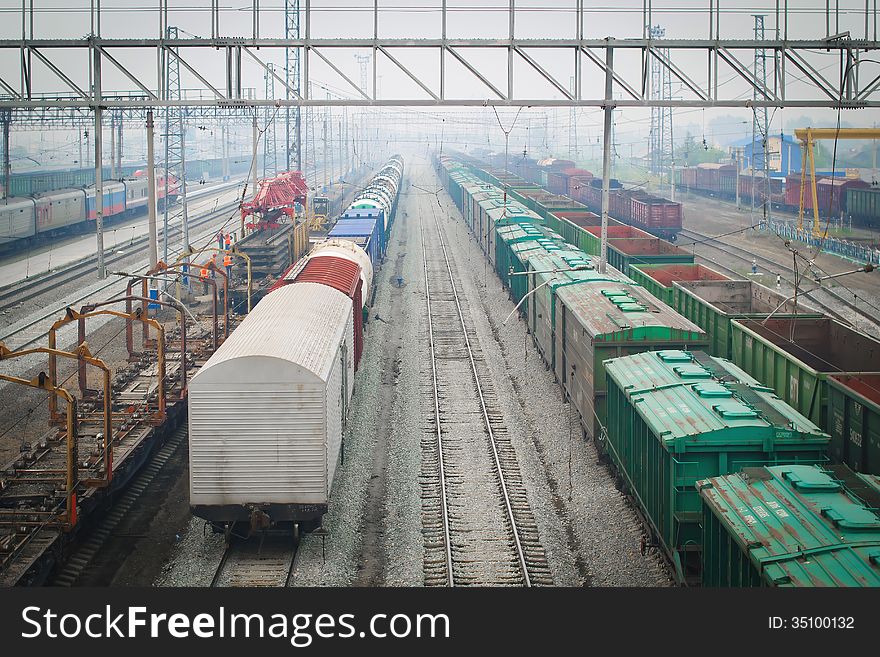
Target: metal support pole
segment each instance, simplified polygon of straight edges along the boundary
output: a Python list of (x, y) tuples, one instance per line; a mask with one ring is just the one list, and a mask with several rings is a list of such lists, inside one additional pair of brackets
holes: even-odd
[(94, 81), (94, 95), (96, 103), (94, 107), (95, 176), (95, 219), (98, 277), (103, 280), (106, 276), (104, 260), (103, 227), (103, 188), (102, 145), (102, 122), (103, 110), (100, 104), (101, 98), (101, 51), (95, 48), (93, 61)]
[(115, 114), (111, 112), (110, 131), (110, 180), (117, 180), (116, 157), (116, 118)]
[[(737, 147), (734, 152), (735, 152), (736, 174), (736, 187), (735, 191), (736, 205), (737, 210), (739, 210), (741, 206), (740, 193), (740, 151)], [(752, 188), (754, 185), (754, 178), (752, 178)]]
[(183, 251), (190, 251), (188, 231), (187, 187), (186, 177), (185, 138), (185, 127), (181, 116), (180, 129), (180, 145), (181, 150), (180, 171), (180, 190), (181, 212), (182, 238)]
[(601, 230), (601, 243), (599, 269), (599, 273), (605, 273), (607, 260), (608, 222), (611, 158), (611, 134), (614, 105), (612, 101), (613, 83), (613, 50), (610, 44), (606, 49), (604, 122), (603, 149), (603, 176), (602, 199)]
[(10, 195), (11, 169), (10, 154), (9, 156), (10, 146), (10, 130), (11, 110), (0, 110), (0, 121), (2, 121), (3, 141), (3, 197), (7, 203)]
[(255, 111), (252, 122), (252, 160), (250, 174), (252, 182), (252, 190), (254, 194), (256, 194), (257, 188), (257, 158), (259, 142), (259, 135), (257, 121), (256, 111)]
[(123, 116), (121, 112), (118, 117), (117, 126), (116, 154), (117, 160), (117, 170), (120, 180), (124, 177), (122, 168), (123, 142)]
[[(146, 123), (147, 137), (147, 166), (148, 188), (148, 220), (149, 242), (149, 255), (150, 271), (155, 270), (158, 262), (157, 221), (156, 191), (154, 140), (154, 127), (153, 112), (148, 110)], [(150, 283), (155, 286), (155, 280)]]

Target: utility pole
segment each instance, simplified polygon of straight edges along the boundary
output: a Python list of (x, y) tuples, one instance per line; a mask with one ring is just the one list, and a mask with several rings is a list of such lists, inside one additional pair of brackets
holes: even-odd
[(79, 168), (83, 168), (85, 164), (83, 158), (83, 136), (82, 129), (79, 129), (78, 134), (79, 132), (79, 138), (78, 142), (79, 151), (78, 162)]
[(222, 167), (222, 178), (224, 182), (229, 180), (230, 175), (229, 166), (229, 147), (228, 142), (227, 129), (225, 125), (221, 125), (221, 145)]
[(2, 122), (2, 131), (3, 159), (2, 163), (3, 171), (3, 197), (7, 205), (10, 195), (11, 169), (10, 154), (10, 133), (11, 109), (0, 109), (0, 122)]
[(322, 130), (322, 139), (323, 151), (322, 155), (323, 165), (323, 173), (322, 177), (324, 193), (327, 193), (328, 177), (328, 125), (327, 127), (329, 108), (325, 108), (323, 113)]
[[(274, 108), (268, 106), (265, 112), (266, 124), (264, 130), (263, 173), (263, 178), (267, 178), (277, 175), (278, 168), (277, 145), (275, 123), (273, 119), (274, 113)], [(271, 100), (275, 98), (275, 86), (274, 67), (271, 62), (267, 64), (267, 70), (265, 74), (265, 94), (267, 99)]]
[(250, 173), (252, 188), (252, 193), (256, 195), (257, 187), (257, 160), (259, 141), (259, 136), (256, 111), (255, 110), (252, 121), (252, 155)]
[[(158, 262), (157, 221), (156, 192), (154, 143), (154, 124), (153, 113), (151, 109), (147, 113), (146, 127), (147, 137), (147, 168), (148, 190), (148, 220), (149, 242), (149, 257), (150, 269), (154, 270)], [(155, 280), (150, 283), (155, 288)]]
[[(761, 135), (764, 174), (762, 200), (764, 219), (769, 222), (770, 217), (769, 148), (769, 129), (768, 112), (766, 107), (760, 107), (756, 104), (753, 108), (752, 153), (752, 163), (755, 158), (755, 149), (757, 133)], [(753, 71), (757, 82), (763, 89), (767, 89), (766, 52), (764, 48), (755, 48)], [(755, 14), (754, 19), (754, 35), (757, 42), (765, 39), (764, 15)], [(759, 90), (756, 86), (753, 92), (753, 97), (756, 101), (765, 99), (767, 95)], [(755, 181), (753, 176), (752, 183), (752, 192), (753, 200), (755, 193), (754, 186)], [(754, 199), (752, 205), (754, 209)]]
[(614, 105), (612, 101), (613, 81), (613, 50), (609, 44), (606, 48), (605, 75), (604, 120), (603, 151), (603, 173), (600, 259), (598, 272), (604, 274), (606, 269), (607, 257), (608, 225), (609, 221), (608, 213), (609, 207), (611, 152), (611, 134)]
[(102, 126), (103, 110), (100, 104), (101, 92), (101, 64), (102, 58), (100, 50), (95, 49), (93, 64), (95, 75), (93, 86), (94, 94), (97, 101), (94, 111), (95, 171), (95, 218), (98, 278), (103, 280), (106, 276), (104, 260), (103, 225), (103, 178), (102, 155)]
[(121, 112), (118, 114), (117, 125), (117, 138), (116, 142), (117, 150), (117, 170), (120, 180), (124, 177), (122, 166), (123, 142), (123, 116)]
[[(578, 146), (577, 133), (577, 106), (572, 105), (570, 109), (569, 118), (569, 158), (576, 162), (578, 157), (577, 150)], [(574, 76), (570, 76), (570, 84), (571, 92), (575, 93), (575, 80)]]
[(117, 180), (116, 159), (116, 147), (115, 143), (116, 137), (116, 119), (115, 114), (111, 111), (110, 118), (111, 119), (110, 126), (110, 180)]
[[(168, 229), (170, 208), (168, 199), (169, 179), (174, 175), (178, 180), (178, 191), (181, 207), (181, 218), (183, 245), (184, 250), (189, 250), (188, 231), (188, 212), (186, 170), (184, 109), (180, 107), (167, 107), (165, 111), (166, 120), (165, 125), (165, 188), (166, 194), (163, 212), (163, 258), (166, 263), (169, 258), (169, 248)], [(179, 59), (174, 49), (168, 49), (166, 57), (166, 95), (169, 100), (180, 100), (182, 95), (181, 88)], [(168, 39), (176, 39), (178, 35), (178, 27), (167, 26), (166, 33)], [(188, 267), (188, 260), (183, 264)]]
[[(302, 113), (299, 106), (287, 106), (285, 110), (285, 136), (286, 170), (290, 171), (294, 169), (302, 171), (302, 133), (301, 129)], [(286, 97), (289, 101), (302, 91), (301, 80), (301, 48), (285, 48), (285, 68)], [(300, 23), (300, 0), (285, 0), (285, 39), (297, 39), (301, 38)], [(295, 90), (295, 94), (290, 90)]]
[[(736, 205), (737, 210), (739, 210), (741, 205), (740, 196), (740, 150), (737, 146), (734, 151), (735, 155), (736, 177), (736, 187), (735, 191)], [(752, 180), (752, 185), (754, 185), (754, 177)]]

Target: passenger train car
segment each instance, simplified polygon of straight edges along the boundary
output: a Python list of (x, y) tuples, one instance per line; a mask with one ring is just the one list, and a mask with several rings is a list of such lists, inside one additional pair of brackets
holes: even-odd
[(373, 291), (374, 275), (384, 254), (385, 238), (393, 223), (403, 172), (403, 159), (396, 155), (373, 178), (334, 225), (347, 237), (331, 236), (313, 247), (308, 256), (293, 264), (193, 378), (189, 386), (190, 502), (193, 513), (209, 521), (217, 531), (231, 531), (237, 522), (249, 523), (251, 528), (292, 528), (308, 530), (318, 526), (327, 510), (354, 389), (354, 378), (362, 357), (367, 309)]
[[(89, 231), (96, 218), (96, 189), (92, 186), (87, 188), (58, 190), (37, 194), (31, 197), (10, 198), (0, 204), (0, 246), (14, 247), (25, 240), (32, 240), (54, 236), (62, 232)], [(103, 186), (103, 218), (108, 222), (126, 216), (131, 216), (146, 211), (148, 200), (147, 178), (135, 178), (121, 181), (106, 181)]]

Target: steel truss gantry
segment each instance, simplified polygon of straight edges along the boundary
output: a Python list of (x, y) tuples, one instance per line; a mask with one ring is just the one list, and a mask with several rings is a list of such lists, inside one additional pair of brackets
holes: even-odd
[[(720, 0), (708, 0), (708, 38), (654, 40), (650, 32), (652, 1), (645, 0), (642, 38), (610, 39), (584, 38), (585, 1), (577, 0), (574, 11), (576, 38), (521, 38), (516, 35), (516, 0), (510, 0), (508, 38), (448, 38), (446, 28), (448, 11), (444, 0), (437, 14), (442, 25), (441, 38), (381, 38), (379, 1), (373, 2), (373, 38), (322, 38), (311, 35), (311, 1), (295, 13), (304, 28), (299, 37), (265, 38), (260, 35), (261, 4), (254, 2), (251, 10), (252, 36), (230, 38), (219, 34), (220, 2), (212, 1), (204, 31), (210, 37), (168, 37), (165, 32), (173, 13), (166, 0), (157, 0), (160, 21), (156, 38), (110, 39), (100, 36), (101, 3), (92, 3), (93, 34), (85, 38), (37, 39), (23, 14), (34, 9), (23, 7), (22, 38), (0, 40), (0, 51), (15, 51), (22, 68), (18, 81), (0, 75), (0, 108), (133, 108), (175, 106), (229, 108), (274, 105), (296, 107), (317, 105), (430, 106), (604, 106), (611, 101), (618, 107), (827, 107), (859, 108), (880, 106), (880, 63), (866, 56), (880, 49), (866, 8), (864, 36), (845, 33), (810, 39), (788, 39), (788, 3), (777, 3), (775, 14), (778, 36), (772, 40), (730, 39), (722, 37)], [(162, 67), (157, 65), (158, 83), (148, 81), (125, 65), (126, 56), (158, 63), (169, 50), (175, 52), (182, 68), (202, 85), (200, 98), (172, 97)], [(376, 86), (378, 62), (398, 69), (418, 86), (421, 93), (401, 98), (381, 97)], [(324, 98), (310, 96), (311, 64), (320, 60), (350, 89), (350, 97)], [(272, 75), (283, 89), (282, 98), (258, 98), (247, 95), (241, 62), (249, 60), (262, 67), (261, 75)], [(352, 48), (371, 53), (373, 85), (366, 91), (342, 70)], [(485, 98), (456, 97), (450, 90), (447, 62), (452, 62), (485, 87)], [(672, 99), (651, 98), (650, 69), (653, 59), (658, 61), (687, 97)], [(586, 88), (585, 82), (604, 70), (618, 52), (618, 61), (635, 52), (641, 61), (638, 66), (611, 68), (612, 98)], [(434, 52), (439, 63), (439, 83), (432, 86), (415, 73), (405, 56), (415, 50)], [(115, 69), (138, 89), (139, 97), (101, 96), (101, 69)], [(65, 52), (87, 50), (92, 84), (83, 89), (65, 69)], [(567, 51), (574, 79), (573, 90), (541, 61), (550, 51)], [(474, 49), (498, 50), (506, 55), (506, 85), (493, 83), (486, 57), (477, 56)], [(523, 63), (546, 83), (542, 97), (527, 97), (514, 72)], [(746, 64), (758, 48), (779, 65), (765, 84)], [(281, 57), (293, 55), (299, 66), (299, 85), (294, 82), (289, 60), (285, 69), (270, 70), (266, 56), (274, 49)], [(33, 74), (35, 65), (49, 72), (57, 88), (38, 96), (33, 88)], [(718, 82), (733, 71), (757, 97), (746, 97), (733, 86)], [(826, 74), (817, 62), (827, 63), (830, 56), (840, 59), (834, 75)], [(205, 62), (211, 52), (216, 61), (196, 67), (193, 61)], [(804, 85), (796, 98), (792, 85)], [(221, 68), (224, 84), (216, 84)], [(826, 12), (835, 12), (826, 2)]]

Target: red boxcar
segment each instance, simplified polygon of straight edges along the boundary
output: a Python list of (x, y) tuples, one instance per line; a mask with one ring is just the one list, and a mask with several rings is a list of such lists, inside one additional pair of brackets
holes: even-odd
[(680, 174), (680, 186), (688, 190), (697, 190), (697, 171), (696, 167), (687, 167), (679, 170)]
[(682, 207), (680, 203), (657, 197), (632, 197), (632, 223), (655, 235), (667, 239), (675, 240), (682, 227)]
[(316, 255), (308, 260), (305, 266), (296, 276), (293, 282), (314, 282), (329, 286), (342, 292), (352, 299), (354, 326), (354, 343), (355, 349), (354, 358), (355, 370), (357, 370), (363, 349), (363, 312), (361, 267), (352, 261), (334, 256), (324, 256)]
[(700, 191), (706, 192), (713, 195), (735, 195), (736, 175), (736, 169), (735, 165), (708, 163), (703, 163), (696, 166), (696, 181), (695, 188)]
[[(801, 182), (802, 178), (800, 174), (791, 174), (786, 178), (785, 191), (785, 205), (797, 210), (799, 208), (801, 191)], [(805, 210), (812, 211), (813, 207), (812, 195), (809, 182), (811, 181), (807, 176), (806, 186), (803, 192), (803, 201)], [(818, 183), (825, 177), (817, 177), (817, 192), (818, 190)]]
[(847, 190), (869, 188), (870, 184), (860, 179), (828, 178), (817, 181), (817, 195), (820, 214), (833, 217), (839, 216), (846, 208), (846, 198)]

